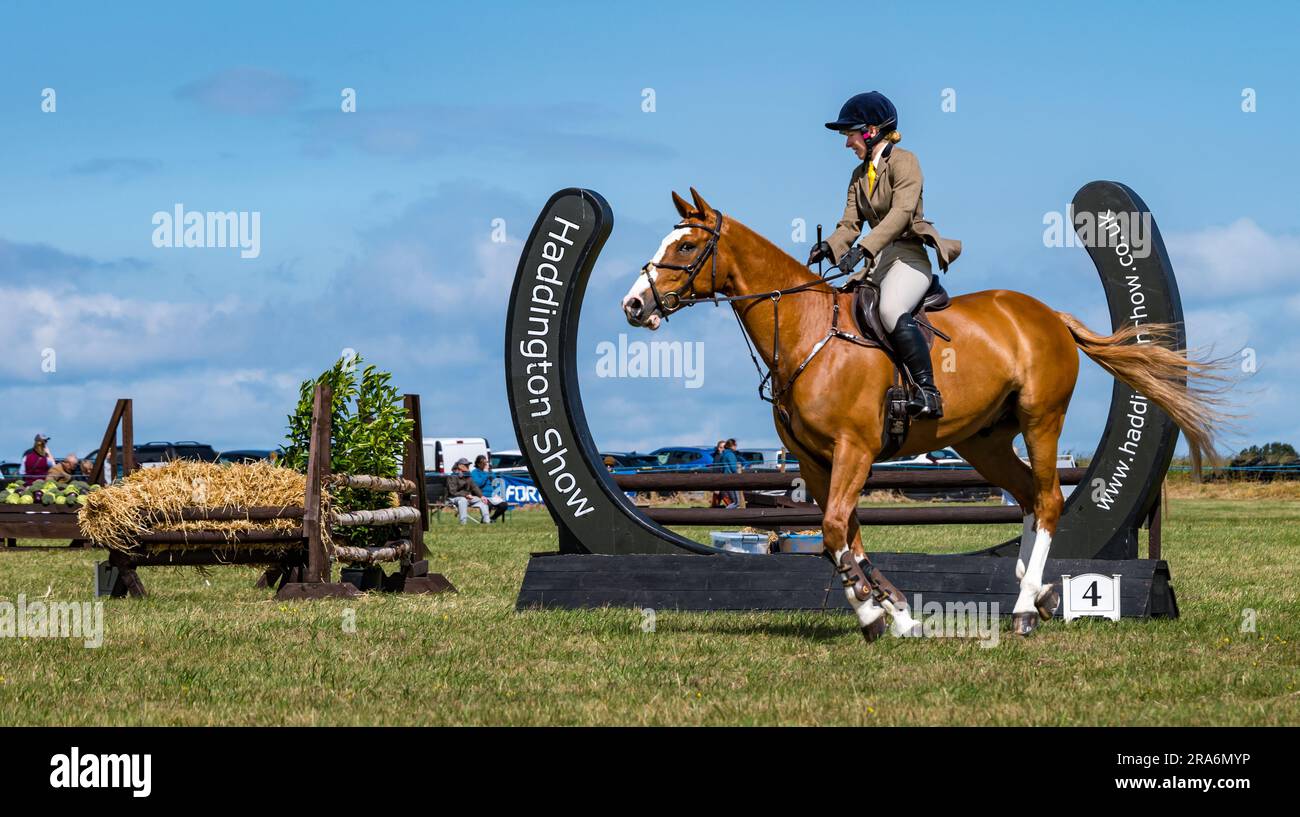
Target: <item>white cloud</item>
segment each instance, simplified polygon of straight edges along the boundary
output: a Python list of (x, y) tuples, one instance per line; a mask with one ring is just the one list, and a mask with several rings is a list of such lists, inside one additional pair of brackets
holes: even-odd
[(1237, 297), (1275, 291), (1284, 286), (1300, 281), (1300, 237), (1289, 235), (1270, 235), (1249, 218), (1242, 218), (1226, 226), (1210, 227), (1197, 232), (1170, 235), (1167, 245), (1184, 297), (1226, 296)]
[(27, 380), (52, 377), (41, 370), (42, 352), (47, 348), (55, 350), (58, 371), (83, 374), (98, 371), (126, 371), (145, 364), (198, 358), (229, 345), (232, 315), (238, 312), (239, 300), (232, 296), (216, 304), (180, 303), (124, 298), (105, 292), (86, 292), (65, 286), (49, 287), (0, 288), (0, 301), (6, 304), (6, 318), (0, 322), (0, 347), (7, 351), (0, 358), (0, 373)]

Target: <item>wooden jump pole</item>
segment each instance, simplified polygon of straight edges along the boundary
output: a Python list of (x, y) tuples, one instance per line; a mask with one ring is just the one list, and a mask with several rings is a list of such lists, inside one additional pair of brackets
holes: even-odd
[(425, 559), (424, 533), (428, 518), (427, 490), (424, 475), (422, 426), (419, 394), (407, 394), (402, 397), (407, 418), (412, 420), (411, 429), (404, 447), (402, 477), (415, 485), (414, 505), (419, 511), (419, 518), (412, 523), (411, 534), (411, 562), (418, 563)]
[(131, 401), (128, 399), (118, 398), (105, 431), (98, 451), (95, 464), (88, 481), (93, 484), (106, 485), (112, 481), (113, 475), (109, 475), (106, 480), (105, 475), (105, 465), (107, 457), (111, 455), (116, 443), (118, 426), (124, 416)]
[(304, 583), (326, 582), (331, 568), (322, 533), (321, 502), (322, 487), (329, 474), (331, 450), (331, 430), (332, 392), (327, 384), (317, 384), (314, 391), (309, 443), (309, 458), (307, 467), (303, 527), (307, 543), (307, 565)]
[(124, 403), (121, 426), (123, 466), (123, 476), (129, 475), (137, 469), (137, 465), (134, 453), (133, 413), (133, 401), (125, 398)]

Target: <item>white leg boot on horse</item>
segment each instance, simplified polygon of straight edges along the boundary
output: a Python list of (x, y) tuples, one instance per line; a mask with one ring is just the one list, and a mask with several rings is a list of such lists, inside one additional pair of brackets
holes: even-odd
[(826, 504), (824, 508), (823, 537), (824, 545), (842, 578), (847, 598), (858, 614), (864, 637), (871, 642), (883, 634), (882, 612), (890, 616), (890, 633), (899, 637), (919, 635), (922, 627), (911, 616), (905, 597), (866, 561), (856, 517), (858, 499), (871, 467), (874, 454), (855, 440), (845, 439), (837, 443)]

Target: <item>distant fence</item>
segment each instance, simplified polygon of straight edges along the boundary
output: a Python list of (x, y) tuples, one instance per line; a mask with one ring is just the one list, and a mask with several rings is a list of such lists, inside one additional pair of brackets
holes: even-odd
[[(742, 525), (771, 528), (819, 527), (822, 522), (822, 512), (812, 502), (789, 502), (782, 505), (730, 509), (716, 508), (640, 508), (650, 519), (661, 524), (680, 525)], [(799, 472), (747, 472), (738, 474), (691, 473), (642, 473), (613, 475), (617, 486), (626, 491), (648, 492), (695, 491), (789, 491), (798, 487)], [(1017, 506), (974, 506), (917, 506), (886, 508), (858, 508), (857, 514), (860, 524), (872, 525), (1020, 523), (1024, 512)], [(983, 477), (972, 469), (899, 469), (876, 472), (865, 483), (864, 490), (904, 490), (934, 492), (974, 488), (996, 489)], [(1078, 485), (1086, 472), (1083, 468), (1067, 468), (1059, 471), (1062, 485)]]

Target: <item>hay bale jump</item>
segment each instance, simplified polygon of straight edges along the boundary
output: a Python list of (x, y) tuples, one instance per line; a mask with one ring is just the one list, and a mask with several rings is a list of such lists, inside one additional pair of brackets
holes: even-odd
[[(147, 595), (137, 569), (146, 566), (266, 565), (258, 586), (277, 587), (277, 600), (358, 596), (365, 590), (413, 593), (456, 592), (445, 576), (429, 573), (423, 538), (427, 518), (419, 395), (404, 395), (403, 407), (412, 427), (403, 446), (401, 477), (330, 473), (333, 395), (328, 383), (314, 386), (306, 473), (268, 463), (222, 465), (185, 461), (133, 472), (118, 484), (94, 493), (80, 513), (79, 522), (83, 535), (110, 549), (109, 559), (99, 564), (98, 593), (115, 597)], [(360, 526), (396, 529), (397, 536), (380, 544), (360, 546), (338, 535), (341, 529)], [(364, 491), (373, 496), (375, 507), (336, 512), (332, 490)], [(332, 581), (333, 564), (342, 564), (341, 581)], [(398, 570), (388, 575), (380, 565), (395, 562)]]

